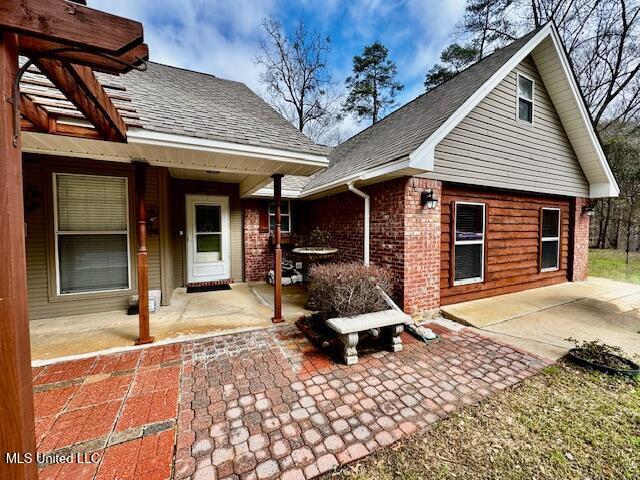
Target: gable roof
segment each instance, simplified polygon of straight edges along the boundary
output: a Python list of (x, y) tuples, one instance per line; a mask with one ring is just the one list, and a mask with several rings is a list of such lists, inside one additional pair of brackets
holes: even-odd
[(315, 155), (326, 156), (326, 148), (311, 141), (243, 83), (223, 79), (207, 74), (196, 72), (152, 62), (147, 62), (148, 68), (143, 73), (135, 70), (118, 77), (106, 76), (108, 80), (124, 87), (139, 117), (139, 121), (143, 130), (233, 143), (271, 148)]
[(506, 46), (466, 69), (451, 79), (420, 96), (335, 148), (329, 158), (329, 167), (311, 178), (302, 195), (309, 196), (348, 182), (376, 176), (381, 169), (386, 174), (403, 171), (426, 172), (433, 170), (435, 146), (523, 59), (530, 53), (538, 66), (543, 82), (551, 84), (547, 89), (589, 183), (591, 197), (617, 196), (619, 190), (607, 162), (565, 52), (554, 25), (548, 23)]

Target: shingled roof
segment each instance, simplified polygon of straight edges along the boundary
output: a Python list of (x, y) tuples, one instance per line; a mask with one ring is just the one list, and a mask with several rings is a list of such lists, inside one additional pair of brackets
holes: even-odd
[(326, 148), (316, 144), (307, 138), (243, 83), (222, 79), (211, 75), (150, 62), (145, 72), (132, 71), (119, 77), (106, 76), (110, 82), (124, 86), (143, 128), (151, 131), (279, 149), (307, 154), (326, 155)]
[(540, 30), (540, 27), (469, 67), (448, 81), (432, 89), (406, 104), (379, 121), (338, 146), (331, 152), (327, 169), (313, 176), (304, 189), (308, 190), (319, 187), (344, 177), (374, 168), (407, 156), (415, 150), (432, 134), (475, 92)]

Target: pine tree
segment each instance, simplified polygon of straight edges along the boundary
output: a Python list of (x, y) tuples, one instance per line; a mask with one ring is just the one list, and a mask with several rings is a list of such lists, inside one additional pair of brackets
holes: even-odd
[(478, 51), (475, 47), (468, 45), (462, 46), (456, 43), (447, 47), (441, 54), (440, 59), (442, 63), (434, 65), (427, 73), (424, 83), (425, 89), (429, 90), (440, 84), (445, 82), (470, 65), (478, 59)]
[(362, 54), (353, 57), (353, 74), (346, 78), (346, 85), (349, 92), (342, 110), (347, 113), (354, 112), (359, 119), (370, 118), (374, 125), (385, 111), (395, 105), (397, 94), (405, 87), (396, 80), (397, 66), (389, 57), (388, 49), (381, 42), (377, 41), (365, 47)]

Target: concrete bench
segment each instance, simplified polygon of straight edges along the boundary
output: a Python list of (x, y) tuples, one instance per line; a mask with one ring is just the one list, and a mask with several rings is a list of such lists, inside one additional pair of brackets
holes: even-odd
[(408, 315), (399, 310), (391, 309), (382, 311), (354, 316), (355, 317), (342, 317), (329, 319), (326, 324), (337, 333), (343, 346), (343, 356), (344, 360), (347, 365), (352, 365), (358, 363), (357, 349), (356, 349), (359, 339), (360, 332), (369, 332), (375, 337), (379, 336), (381, 332), (388, 340), (391, 351), (397, 352), (402, 350), (402, 342), (400, 336), (404, 330), (404, 324), (409, 325), (413, 323), (413, 319)]

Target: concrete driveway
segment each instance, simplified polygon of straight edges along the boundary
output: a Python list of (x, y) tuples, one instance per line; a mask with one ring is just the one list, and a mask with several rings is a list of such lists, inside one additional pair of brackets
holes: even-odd
[(581, 340), (597, 339), (611, 345), (617, 345), (630, 355), (640, 355), (640, 285), (618, 282), (601, 278), (591, 278), (585, 282), (567, 283), (447, 306), (441, 309), (445, 317), (476, 328), (489, 336), (547, 358), (558, 359), (573, 345), (565, 339), (571, 337)]

